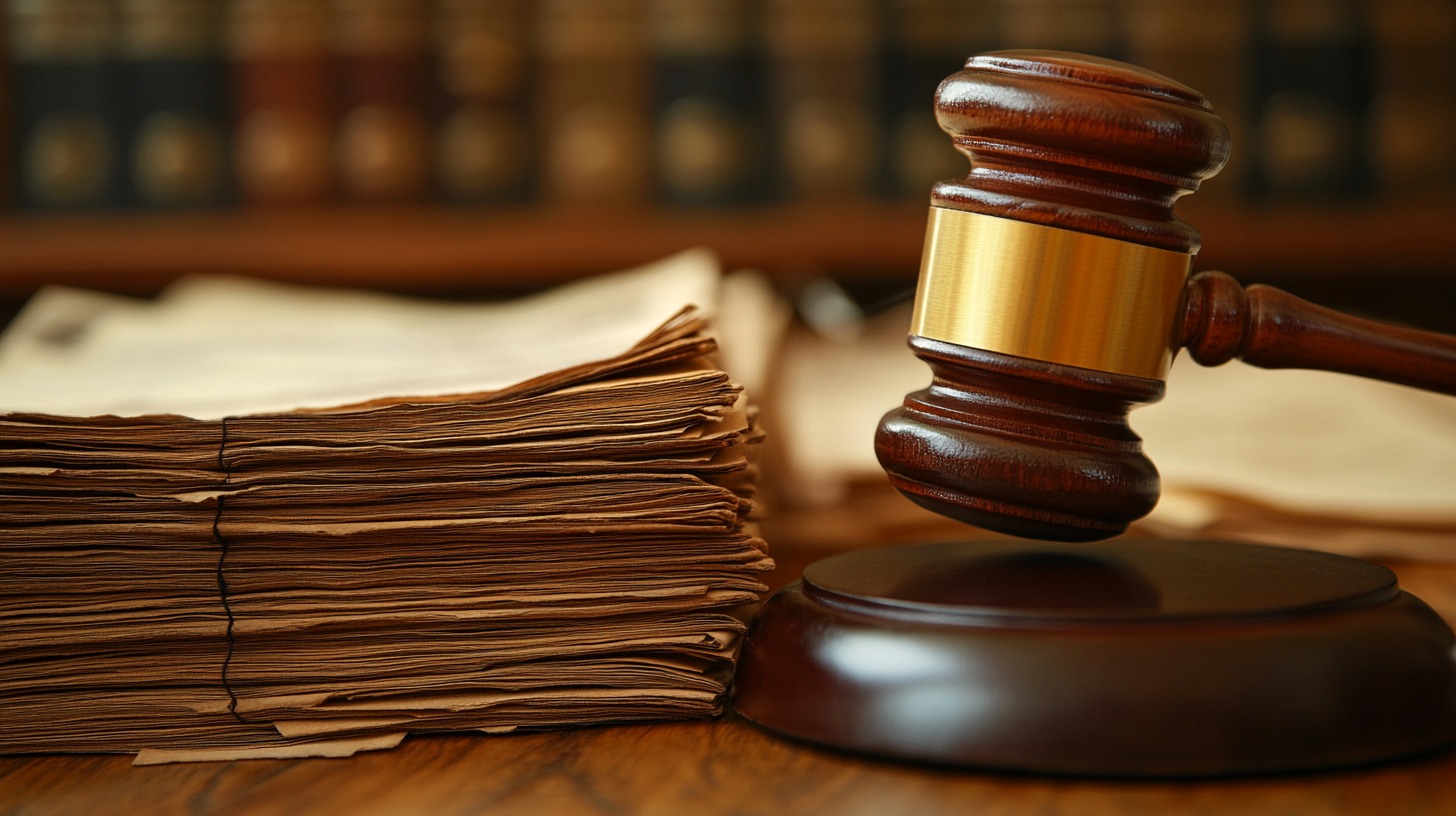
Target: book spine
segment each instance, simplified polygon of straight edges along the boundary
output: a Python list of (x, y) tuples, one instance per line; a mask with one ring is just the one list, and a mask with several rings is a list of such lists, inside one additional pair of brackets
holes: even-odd
[(433, 152), (435, 185), (444, 199), (461, 204), (498, 204), (522, 202), (529, 198), (534, 178), (535, 137), (530, 120), (534, 67), (530, 8), (525, 0), (439, 0), (431, 22), (438, 109)]
[(954, 0), (892, 0), (890, 24), (888, 30), (884, 111), (886, 115), (886, 148), (884, 168), (884, 189), (890, 197), (924, 200), (935, 181), (964, 176), (968, 173), (968, 161), (954, 149), (951, 139), (939, 127), (934, 114), (934, 93), (942, 80), (962, 67), (968, 57), (999, 47), (999, 7), (993, 3), (968, 4)]
[(586, 206), (643, 204), (650, 198), (650, 122), (645, 6), (642, 0), (544, 0), (538, 21), (539, 44), (543, 65), (537, 101), (542, 149), (541, 199), (547, 203)]
[(14, 199), (12, 168), (15, 163), (11, 160), (15, 131), (13, 77), (12, 61), (11, 26), (10, 13), (0, 13), (0, 158), (0, 189), (0, 209), (7, 208), (13, 205)]
[(428, 159), (430, 130), (426, 120), (428, 82), (426, 44), (426, 10), (420, 0), (335, 0), (335, 39), (339, 80), (340, 114), (336, 139), (336, 160), (342, 196), (351, 201), (378, 204), (423, 200), (431, 183)]
[(1355, 0), (1272, 0), (1257, 5), (1253, 31), (1253, 109), (1250, 125), (1255, 137), (1254, 160), (1247, 165), (1250, 196), (1261, 201), (1324, 201), (1368, 196), (1372, 185), (1366, 116), (1373, 98), (1372, 43), (1364, 4)]
[(1456, 56), (1456, 0), (1384, 0), (1372, 7), (1376, 37), (1376, 96), (1370, 119), (1373, 168), (1376, 187), (1382, 195), (1403, 198), (1449, 195), (1456, 184)]
[(718, 206), (747, 204), (761, 198), (766, 167), (763, 88), (765, 83), (763, 54), (751, 3), (746, 0), (653, 0), (651, 7), (655, 175), (657, 198), (664, 204), (686, 206)]
[(114, 6), (107, 0), (35, 0), (10, 4), (14, 129), (13, 172), (18, 206), (38, 210), (96, 209), (118, 205), (121, 199), (120, 97), (114, 70), (115, 50)]
[(1220, 174), (1204, 183), (1194, 201), (1200, 204), (1228, 204), (1243, 196), (1244, 164), (1253, 146), (1247, 124), (1249, 101), (1250, 30), (1252, 25), (1251, 0), (1207, 0), (1171, 3), (1164, 0), (1127, 0), (1122, 17), (1126, 22), (1128, 60), (1166, 76), (1201, 92), (1229, 128), (1233, 147), (1230, 160)]
[(120, 38), (121, 72), (126, 89), (123, 137), (127, 202), (143, 207), (184, 208), (220, 205), (228, 199), (230, 123), (226, 74), (222, 53), (222, 19), (218, 5), (207, 0), (123, 0)]
[(766, 11), (771, 78), (770, 101), (778, 195), (789, 199), (812, 200), (865, 198), (875, 193), (883, 138), (879, 108), (881, 75), (877, 58), (881, 21), (877, 4), (869, 0), (770, 0)]
[(1004, 48), (1028, 48), (1072, 51), (1114, 59), (1126, 59), (1126, 38), (1119, 5), (1116, 0), (999, 0)]
[(235, 0), (231, 8), (228, 36), (234, 115), (234, 163), (239, 197), (247, 204), (265, 206), (321, 204), (331, 199), (334, 182), (331, 163), (334, 128), (334, 82), (330, 48), (331, 18), (328, 0)]

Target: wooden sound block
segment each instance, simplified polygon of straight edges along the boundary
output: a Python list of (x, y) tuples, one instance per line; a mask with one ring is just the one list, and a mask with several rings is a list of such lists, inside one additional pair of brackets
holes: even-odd
[(1137, 776), (1207, 776), (1299, 771), (1347, 766), (1417, 754), (1456, 742), (1456, 674), (1452, 632), (1432, 609), (1399, 588), (1391, 571), (1366, 562), (1317, 552), (1238, 544), (1116, 539), (1095, 544), (1057, 545), (1026, 541), (927, 544), (847, 553), (817, 562), (765, 604), (747, 637), (736, 680), (734, 705), (748, 720), (785, 735), (852, 751), (934, 763), (1054, 774)]

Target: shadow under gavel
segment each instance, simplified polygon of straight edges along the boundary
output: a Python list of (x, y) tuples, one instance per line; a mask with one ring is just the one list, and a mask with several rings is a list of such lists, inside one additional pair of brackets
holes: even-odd
[(1026, 51), (981, 54), (941, 84), (936, 97), (937, 119), (972, 164), (968, 177), (936, 183), (909, 344), (932, 369), (933, 381), (883, 418), (874, 445), (894, 487), (928, 509), (985, 528), (1029, 538), (1084, 542), (1119, 535), (1158, 503), (1160, 478), (1126, 419), (1131, 408), (1160, 399), (1172, 356), (1183, 346), (1200, 364), (1217, 365), (1236, 358), (1262, 367), (1327, 369), (1456, 395), (1456, 338), (1349, 317), (1266, 286), (1244, 287), (1222, 272), (1188, 273), (1201, 242), (1195, 229), (1173, 214), (1174, 203), (1224, 166), (1229, 152), (1228, 131), (1198, 92), (1130, 66), (1078, 55)]

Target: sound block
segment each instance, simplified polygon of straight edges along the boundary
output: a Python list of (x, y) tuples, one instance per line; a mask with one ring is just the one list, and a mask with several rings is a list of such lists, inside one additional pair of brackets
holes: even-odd
[(905, 760), (1049, 774), (1172, 777), (1260, 774), (1341, 767), (1413, 755), (1456, 742), (1456, 670), (1451, 629), (1426, 604), (1400, 589), (1390, 570), (1360, 560), (1309, 551), (1239, 544), (1120, 539), (1093, 544), (1055, 545), (1025, 541), (929, 544), (852, 552), (820, 561), (765, 603), (747, 636), (735, 683), (734, 705), (744, 717), (774, 732), (828, 746)]

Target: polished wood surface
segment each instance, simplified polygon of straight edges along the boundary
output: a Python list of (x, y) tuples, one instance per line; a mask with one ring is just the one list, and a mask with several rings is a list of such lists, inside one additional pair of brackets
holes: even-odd
[(1125, 537), (1105, 542), (1058, 545), (1018, 540), (940, 542), (862, 550), (814, 562), (800, 581), (764, 603), (745, 641), (734, 692), (737, 712), (777, 733), (882, 755), (983, 768), (1088, 776), (1188, 778), (1347, 767), (1456, 745), (1456, 666), (1452, 633), (1432, 609), (1400, 590), (1391, 571), (1362, 560), (1303, 550), (1231, 543)]
[(1160, 489), (1159, 475), (1127, 422), (1131, 407), (1162, 398), (1164, 382), (1035, 361), (914, 336), (909, 341), (912, 352), (931, 367), (932, 385), (907, 396), (903, 404), (886, 414), (876, 431), (875, 450), (893, 485), (918, 504), (949, 517), (1006, 534), (1053, 540), (1084, 541), (1114, 536), (1155, 507)]
[(1204, 271), (1189, 282), (1181, 341), (1197, 362), (1215, 366), (1234, 359), (1266, 368), (1302, 368), (1341, 372), (1437, 392), (1456, 395), (1456, 337), (1356, 318), (1313, 304), (1272, 287), (1256, 285), (1245, 288), (1227, 274)]
[(1198, 231), (1173, 213), (1174, 203), (1219, 171), (1229, 159), (1229, 130), (1197, 91), (1135, 66), (1091, 56), (1050, 51), (1018, 50), (976, 55), (941, 84), (935, 96), (936, 119), (971, 163), (967, 177), (935, 183), (931, 196), (932, 205), (1067, 229), (1182, 253), (1196, 251), (1201, 243)]
[[(1215, 782), (1141, 782), (1004, 775), (867, 759), (811, 747), (774, 737), (730, 714), (714, 721), (644, 726), (625, 726), (525, 735), (415, 736), (395, 750), (327, 760), (269, 760), (132, 768), (125, 756), (0, 757), (0, 814), (62, 816), (99, 813), (264, 814), (341, 813), (390, 816), (494, 813), (567, 814), (735, 814), (819, 813), (948, 815), (1139, 816), (1156, 813), (1258, 815), (1263, 814), (1435, 814), (1456, 812), (1456, 753), (1445, 752), (1402, 762), (1323, 774), (1234, 779)], [(778, 584), (798, 576), (796, 566), (829, 551), (817, 518), (835, 517), (834, 531), (876, 528), (841, 510), (814, 518), (781, 518), (768, 533), (784, 566), (774, 575)], [(1450, 620), (1456, 619), (1456, 564), (1391, 564), (1404, 587), (1423, 597)], [(837, 537), (838, 547), (861, 547), (871, 543), (861, 538)]]
[[(1229, 154), (1229, 132), (1201, 95), (1164, 77), (1115, 61), (1060, 52), (1009, 51), (975, 56), (940, 85), (935, 101), (936, 118), (971, 164), (966, 178), (936, 183), (930, 200), (934, 206), (1034, 223), (1185, 254), (1198, 250), (1200, 234), (1172, 212), (1175, 202), (1222, 168)], [(911, 349), (932, 367), (933, 382), (886, 415), (875, 436), (876, 453), (894, 485), (919, 504), (963, 521), (1010, 535), (1081, 542), (1117, 535), (1154, 506), (1160, 487), (1157, 473), (1125, 421), (1131, 407), (1161, 398), (1162, 381), (1031, 360), (912, 336)]]

